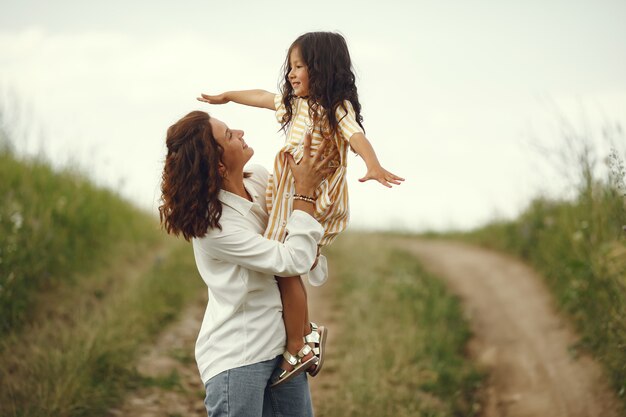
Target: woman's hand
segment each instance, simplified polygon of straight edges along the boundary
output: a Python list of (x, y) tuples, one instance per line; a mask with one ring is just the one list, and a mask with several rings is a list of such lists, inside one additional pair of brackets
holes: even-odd
[(202, 94), (200, 95), (202, 96), (197, 98), (198, 101), (205, 102), (211, 104), (225, 104), (231, 101), (228, 99), (226, 93), (221, 93), (223, 94), (214, 95)]
[(314, 197), (315, 191), (327, 176), (335, 171), (336, 167), (328, 167), (329, 162), (338, 156), (336, 148), (324, 158), (323, 155), (328, 142), (324, 139), (314, 155), (311, 154), (311, 135), (308, 131), (305, 136), (304, 142), (303, 157), (297, 165), (291, 154), (286, 154), (287, 161), (294, 177), (296, 193), (308, 196)]

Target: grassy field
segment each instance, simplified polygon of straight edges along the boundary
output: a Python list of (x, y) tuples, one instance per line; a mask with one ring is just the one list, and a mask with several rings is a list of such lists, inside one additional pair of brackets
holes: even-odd
[(160, 234), (157, 223), (151, 217), (119, 198), (111, 191), (94, 186), (85, 176), (71, 170), (56, 172), (44, 160), (16, 158), (7, 148), (0, 151), (0, 268), (0, 337), (27, 322), (36, 308), (35, 297), (38, 293), (49, 291), (59, 284), (75, 280), (77, 271), (83, 274), (106, 264), (118, 254), (139, 253), (156, 244)]
[(332, 285), (332, 311), (338, 318), (339, 329), (333, 333), (338, 348), (328, 360), (326, 372), (334, 374), (332, 378), (339, 380), (338, 387), (319, 403), (316, 413), (321, 417), (372, 416), (477, 416), (479, 388), (482, 378), (463, 352), (470, 335), (469, 328), (462, 316), (459, 301), (448, 293), (442, 281), (424, 271), (412, 255), (394, 249), (384, 236), (376, 235), (345, 234), (328, 251), (329, 261), (333, 267), (333, 279), (326, 285)]
[[(206, 295), (204, 285), (199, 279), (189, 244), (164, 236), (155, 220), (110, 192), (93, 186), (83, 175), (69, 170), (56, 172), (43, 160), (21, 160), (6, 150), (0, 152), (0, 191), (5, 197), (0, 204), (0, 335), (0, 415), (14, 417), (102, 416), (132, 389), (157, 383), (139, 374), (135, 368), (138, 355), (145, 346), (150, 344), (168, 322), (173, 322), (185, 306)], [(341, 316), (339, 351), (329, 359), (326, 372), (334, 373), (346, 383), (325, 400), (318, 416), (475, 416), (481, 377), (463, 353), (470, 334), (456, 299), (448, 294), (440, 280), (425, 273), (410, 255), (386, 247), (384, 237), (348, 235), (333, 246), (329, 256), (339, 276), (333, 302)]]
[[(15, 255), (2, 265), (16, 276), (9, 302), (21, 293), (27, 300), (23, 308), (7, 302), (2, 308), (13, 313), (12, 320), (4, 323), (4, 333), (0, 343), (0, 415), (14, 417), (103, 415), (132, 389), (156, 383), (140, 375), (135, 368), (138, 353), (189, 303), (206, 294), (198, 275), (189, 245), (160, 234), (154, 220), (105, 190), (98, 190), (76, 173), (54, 173), (45, 163), (19, 161), (5, 154), (3, 184), (11, 196), (3, 207), (5, 224), (13, 242), (28, 245), (28, 233), (38, 233), (42, 236), (59, 235), (48, 252), (45, 245), (28, 246), (28, 259)], [(440, 281), (424, 272), (410, 255), (386, 247), (384, 237), (348, 235), (333, 246), (330, 257), (340, 276), (333, 301), (341, 317), (339, 352), (329, 359), (326, 371), (335, 373), (345, 384), (324, 401), (319, 416), (474, 416), (481, 377), (463, 354), (469, 333), (457, 300), (449, 295)], [(49, 205), (62, 199), (73, 201), (61, 209)], [(89, 213), (102, 220), (101, 226), (89, 225)], [(134, 224), (125, 230), (123, 219), (133, 216)], [(12, 178), (12, 184), (4, 183), (5, 178)]]
[(577, 160), (581, 168), (579, 181), (576, 185), (576, 197), (569, 200), (558, 200), (546, 198), (536, 198), (516, 220), (495, 222), (462, 237), (476, 243), (513, 253), (533, 265), (545, 278), (560, 307), (575, 323), (582, 337), (580, 345), (572, 348), (588, 350), (605, 365), (617, 393), (626, 401), (626, 238), (623, 227), (626, 223), (626, 200), (624, 194), (624, 169), (619, 156), (615, 153), (611, 156), (612, 170), (608, 178), (599, 178), (585, 154)]
[[(154, 218), (120, 199), (114, 192), (93, 186), (85, 176), (71, 170), (56, 172), (44, 161), (17, 159), (8, 149), (0, 150), (0, 291), (0, 416), (101, 416), (134, 388), (157, 383), (140, 375), (135, 368), (137, 356), (169, 322), (175, 321), (184, 306), (205, 295), (188, 243), (166, 237)], [(351, 233), (343, 236), (327, 252), (334, 273), (331, 306), (338, 319), (332, 334), (337, 343), (324, 371), (341, 384), (321, 401), (316, 412), (319, 417), (370, 416), (479, 416), (482, 376), (464, 353), (470, 334), (457, 299), (449, 294), (440, 279), (425, 272), (413, 256), (393, 247), (384, 235)], [(597, 178), (589, 162), (581, 159), (581, 172), (574, 199), (536, 198), (516, 220), (495, 222), (468, 234), (451, 236), (515, 254), (533, 266), (544, 276), (562, 311), (574, 321), (583, 339), (571, 351), (588, 350), (606, 366), (616, 392), (626, 401), (626, 236), (622, 227), (626, 224), (623, 165), (606, 178)]]
[(151, 341), (167, 323), (175, 319), (186, 304), (205, 295), (204, 285), (198, 276), (189, 244), (168, 238), (161, 232), (155, 219), (116, 196), (113, 192), (95, 187), (81, 174), (70, 171), (54, 172), (45, 161), (18, 159), (6, 147), (0, 153), (0, 269), (0, 416), (89, 416), (102, 415), (131, 389), (149, 383), (135, 371), (135, 361), (142, 345)]
[[(112, 284), (108, 293), (94, 299), (89, 290), (78, 297), (59, 300), (53, 317), (28, 325), (18, 334), (10, 334), (0, 342), (0, 378), (3, 382), (3, 388), (0, 392), (0, 416), (89, 416), (102, 415), (111, 406), (117, 404), (127, 391), (147, 383), (135, 370), (135, 361), (143, 344), (150, 342), (166, 324), (175, 319), (185, 305), (203, 294), (202, 283), (195, 271), (195, 264), (188, 245), (171, 241), (159, 257), (151, 256), (139, 261), (141, 265), (125, 264), (134, 274), (125, 274), (124, 279)], [(109, 275), (108, 271), (102, 270), (95, 274)]]

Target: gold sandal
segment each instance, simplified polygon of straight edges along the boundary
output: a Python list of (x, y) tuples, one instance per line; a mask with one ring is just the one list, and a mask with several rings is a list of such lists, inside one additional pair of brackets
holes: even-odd
[(310, 324), (312, 330), (311, 333), (305, 336), (305, 342), (314, 344), (312, 350), (319, 360), (314, 369), (309, 370), (309, 374), (313, 377), (317, 375), (321, 370), (322, 366), (324, 362), (325, 352), (325, 346), (328, 330), (325, 326), (318, 326), (316, 323), (312, 322)]
[(283, 369), (281, 373), (275, 381), (269, 387), (274, 387), (286, 382), (296, 376), (307, 370), (311, 367), (318, 363), (319, 359), (318, 357), (314, 355), (303, 363), (302, 359), (314, 350), (306, 343), (297, 353), (297, 357), (286, 351), (283, 354), (284, 359), (294, 368), (289, 371)]

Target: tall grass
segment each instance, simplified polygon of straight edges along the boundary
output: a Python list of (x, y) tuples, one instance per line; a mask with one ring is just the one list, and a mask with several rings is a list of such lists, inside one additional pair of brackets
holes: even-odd
[(0, 108), (0, 284), (0, 415), (13, 417), (80, 416), (102, 415), (120, 400), (127, 391), (145, 382), (133, 368), (143, 344), (153, 339), (167, 323), (175, 319), (186, 304), (204, 295), (189, 245), (166, 237), (159, 229), (156, 219), (119, 198), (115, 192), (94, 186), (85, 175), (71, 169), (56, 171), (44, 159), (17, 157), (4, 127)]
[(22, 333), (11, 333), (0, 341), (0, 378), (2, 385), (0, 392), (0, 415), (10, 417), (76, 417), (102, 415), (111, 407), (118, 403), (126, 392), (145, 382), (135, 369), (135, 362), (144, 344), (152, 340), (167, 323), (171, 322), (186, 305), (204, 294), (202, 282), (197, 275), (191, 249), (186, 243), (170, 241), (170, 252), (164, 257), (151, 257), (146, 269), (136, 277), (122, 281), (98, 304), (83, 301), (64, 303), (63, 312), (51, 320), (26, 325)]
[(394, 249), (391, 241), (379, 235), (346, 234), (331, 247), (328, 254), (333, 267), (332, 289), (334, 294), (332, 302), (334, 313), (340, 317), (339, 328), (333, 331), (336, 348), (328, 359), (325, 372), (327, 377), (338, 380), (338, 387), (319, 403), (317, 412), (321, 417), (372, 416), (470, 416), (478, 414), (476, 392), (482, 379), (463, 352), (471, 332), (462, 315), (459, 301), (448, 293), (442, 281), (424, 271), (412, 255)]
[(592, 147), (584, 141), (577, 151), (565, 159), (578, 168), (578, 178), (574, 182), (575, 198), (561, 199), (543, 197), (535, 198), (516, 220), (494, 222), (469, 234), (468, 238), (490, 247), (507, 250), (530, 262), (543, 274), (559, 305), (573, 320), (583, 337), (579, 347), (591, 351), (606, 367), (616, 390), (625, 400), (626, 382), (626, 241), (623, 228), (626, 223), (623, 158), (614, 149), (608, 159), (610, 166), (603, 176), (598, 168)]
[(33, 297), (39, 292), (48, 291), (59, 283), (71, 281), (78, 271), (85, 273), (104, 263), (117, 250), (139, 251), (155, 244), (159, 235), (158, 226), (152, 218), (116, 196), (112, 191), (96, 187), (83, 175), (69, 169), (57, 173), (44, 160), (17, 158), (11, 151), (10, 146), (0, 146), (0, 256), (0, 336), (28, 319), (29, 313), (33, 308)]

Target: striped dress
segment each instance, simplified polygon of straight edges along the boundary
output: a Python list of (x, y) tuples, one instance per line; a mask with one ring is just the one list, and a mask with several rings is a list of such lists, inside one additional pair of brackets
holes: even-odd
[[(270, 214), (265, 236), (271, 239), (282, 241), (287, 237), (285, 228), (289, 215), (293, 209), (294, 180), (285, 157), (285, 153), (290, 153), (298, 163), (302, 158), (304, 137), (307, 130), (312, 130), (312, 151), (316, 151), (323, 139), (319, 126), (313, 126), (309, 114), (309, 106), (306, 99), (296, 98), (294, 102), (293, 117), (287, 128), (286, 140), (275, 159), (273, 173), (270, 177), (266, 193), (266, 203)], [(332, 242), (347, 226), (349, 218), (348, 189), (346, 176), (349, 141), (353, 134), (363, 132), (356, 120), (354, 109), (349, 101), (344, 101), (346, 110), (339, 106), (336, 112), (338, 123), (338, 133), (332, 139), (332, 146), (326, 146), (329, 153), (335, 146), (340, 153), (335, 163), (338, 167), (334, 173), (322, 182), (316, 191), (316, 204), (314, 216), (324, 228), (325, 232), (319, 246), (325, 246)], [(280, 93), (274, 99), (277, 119), (280, 123), (286, 111)]]

